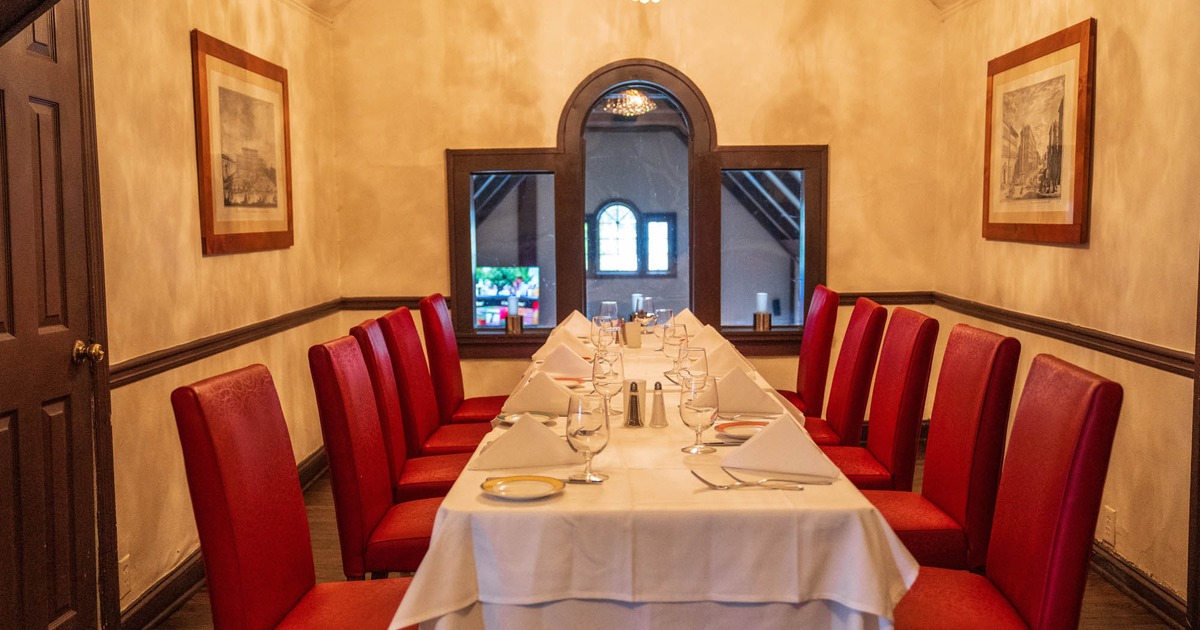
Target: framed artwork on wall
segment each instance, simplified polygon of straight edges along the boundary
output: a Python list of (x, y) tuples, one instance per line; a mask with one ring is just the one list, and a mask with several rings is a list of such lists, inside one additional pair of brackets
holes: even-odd
[(202, 249), (205, 255), (233, 253), (286, 248), (293, 244), (288, 89), (288, 77), (285, 69), (194, 29), (191, 34), (193, 68)]
[(1045, 243), (1086, 244), (1089, 225), (1096, 20), (1089, 19), (988, 62), (984, 174), (983, 237), (987, 239)]

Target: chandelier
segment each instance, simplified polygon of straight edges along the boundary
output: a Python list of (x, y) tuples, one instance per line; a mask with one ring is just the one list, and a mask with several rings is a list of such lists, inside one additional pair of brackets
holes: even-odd
[[(602, 109), (606, 112), (625, 117), (636, 117), (647, 113), (657, 108), (653, 100), (637, 89), (632, 88), (610, 95), (607, 99)], [(634, 0), (637, 1), (648, 2), (651, 0)]]

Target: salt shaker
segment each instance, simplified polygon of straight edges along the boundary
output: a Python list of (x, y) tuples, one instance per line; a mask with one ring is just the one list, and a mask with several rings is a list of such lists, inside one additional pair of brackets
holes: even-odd
[(625, 427), (643, 427), (642, 417), (641, 392), (639, 392), (637, 382), (630, 382), (627, 397)]
[(665, 405), (663, 397), (663, 390), (661, 382), (656, 382), (651, 399), (650, 408), (651, 406), (649, 426), (653, 428), (664, 428), (668, 426), (665, 416)]

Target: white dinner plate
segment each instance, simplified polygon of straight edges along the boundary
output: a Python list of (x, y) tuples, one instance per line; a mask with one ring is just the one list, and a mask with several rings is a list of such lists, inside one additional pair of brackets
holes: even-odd
[(517, 475), (513, 476), (500, 477), (487, 480), (481, 484), (481, 488), (487, 494), (502, 499), (516, 501), (527, 501), (540, 499), (556, 495), (562, 492), (565, 487), (564, 482), (556, 478), (532, 475)]
[(736, 440), (746, 440), (755, 435), (769, 424), (764, 421), (735, 421), (718, 424), (715, 428), (719, 435)]
[(522, 416), (529, 417), (539, 421), (546, 426), (552, 426), (556, 424), (556, 420), (557, 414), (543, 411), (530, 411), (526, 412), (502, 413), (497, 416), (498, 426), (510, 427)]

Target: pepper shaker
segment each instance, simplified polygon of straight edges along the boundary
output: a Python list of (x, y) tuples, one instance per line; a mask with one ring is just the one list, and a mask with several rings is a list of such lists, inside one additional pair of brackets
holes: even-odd
[(661, 382), (656, 382), (653, 393), (651, 397), (651, 406), (649, 426), (653, 428), (664, 428), (668, 426), (665, 416), (665, 405), (663, 397), (663, 390)]
[(626, 427), (643, 427), (642, 416), (641, 394), (636, 381), (629, 382), (626, 409)]

